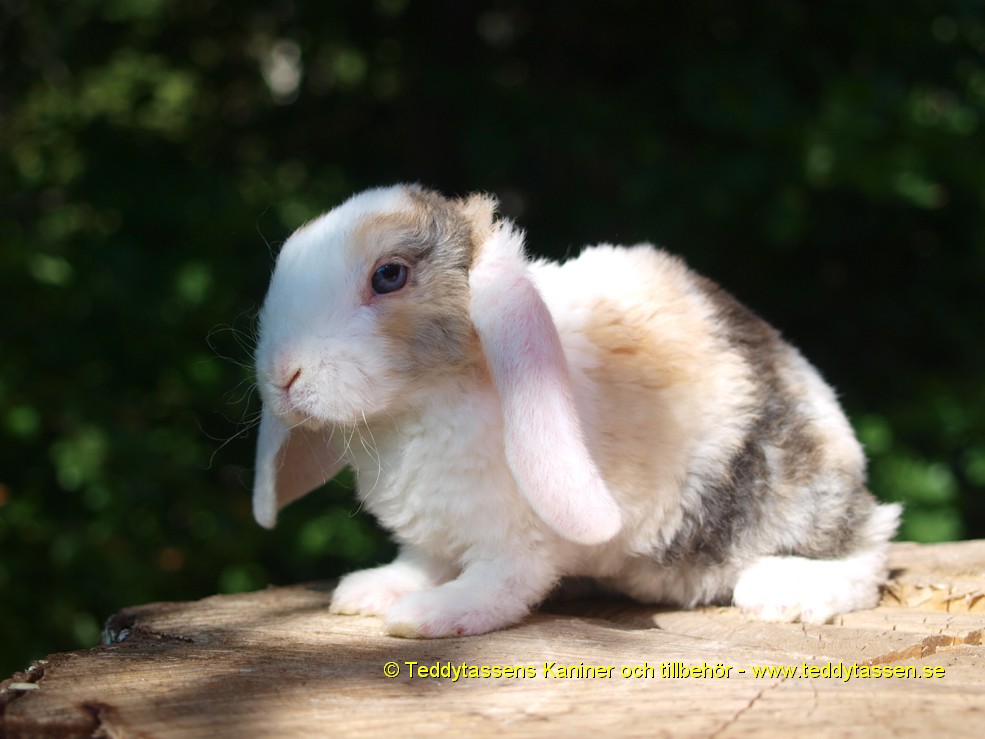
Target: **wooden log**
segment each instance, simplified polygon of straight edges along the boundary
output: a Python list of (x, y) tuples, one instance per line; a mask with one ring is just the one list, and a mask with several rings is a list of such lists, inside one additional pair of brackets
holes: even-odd
[(0, 684), (0, 737), (190, 737), (433, 736), (447, 734), (509, 735), (750, 737), (814, 735), (877, 736), (981, 736), (985, 722), (985, 540), (928, 546), (897, 543), (892, 553), (893, 576), (877, 609), (849, 614), (828, 625), (766, 624), (745, 620), (733, 609), (664, 610), (612, 599), (550, 603), (515, 628), (480, 637), (422, 641), (383, 637), (378, 619), (329, 615), (330, 585), (310, 584), (180, 603), (158, 603), (124, 609), (107, 623), (105, 645), (85, 651), (52, 655)]

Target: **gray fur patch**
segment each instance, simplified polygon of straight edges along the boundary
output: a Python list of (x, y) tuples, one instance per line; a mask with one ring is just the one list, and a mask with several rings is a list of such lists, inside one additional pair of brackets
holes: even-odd
[[(780, 368), (782, 355), (790, 350), (778, 332), (715, 283), (700, 277), (696, 282), (714, 305), (720, 320), (721, 337), (744, 358), (759, 390), (749, 400), (750, 421), (743, 442), (714, 479), (690, 479), (684, 484), (698, 491), (697, 505), (685, 510), (682, 526), (669, 547), (657, 557), (662, 565), (686, 562), (711, 565), (768, 555), (796, 555), (814, 558), (844, 557), (856, 546), (861, 526), (868, 520), (875, 502), (857, 472), (824, 468), (820, 435), (812, 432), (811, 423), (787, 385)], [(788, 551), (765, 551), (764, 546), (773, 539), (768, 533), (789, 529), (785, 509), (810, 510), (810, 532)], [(781, 496), (777, 491), (780, 483), (795, 491), (793, 498)]]

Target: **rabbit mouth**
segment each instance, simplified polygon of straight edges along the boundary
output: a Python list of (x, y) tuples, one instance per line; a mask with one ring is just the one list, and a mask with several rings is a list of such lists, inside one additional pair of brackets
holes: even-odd
[(299, 428), (301, 427), (316, 431), (321, 429), (328, 425), (326, 422), (316, 418), (300, 410), (292, 409), (288, 409), (282, 413), (277, 414), (280, 420), (286, 425), (291, 428)]
[(318, 431), (335, 428), (350, 429), (367, 424), (374, 415), (356, 410), (339, 408), (335, 409), (313, 408), (302, 401), (293, 403), (289, 400), (274, 411), (279, 420), (290, 428), (303, 428), (313, 431)]

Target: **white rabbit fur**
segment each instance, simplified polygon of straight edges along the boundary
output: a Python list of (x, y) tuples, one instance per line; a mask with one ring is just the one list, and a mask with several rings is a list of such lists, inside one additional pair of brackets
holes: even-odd
[[(361, 502), (397, 539), (401, 550), (394, 563), (344, 576), (334, 594), (332, 612), (384, 616), (387, 634), (421, 637), (480, 634), (516, 623), (566, 576), (588, 576), (640, 600), (690, 606), (733, 601), (746, 615), (769, 620), (822, 622), (839, 613), (875, 605), (886, 573), (886, 550), (898, 524), (899, 506), (877, 505), (865, 486), (864, 455), (830, 388), (796, 350), (716, 285), (692, 272), (679, 260), (651, 246), (589, 248), (566, 264), (526, 260), (521, 231), (494, 216), (495, 202), (481, 195), (455, 201), (410, 184), (363, 192), (294, 233), (280, 252), (262, 312), (256, 361), (263, 404), (254, 495), (255, 517), (273, 527), (279, 508), (329, 479), (346, 463), (354, 468)], [(404, 287), (378, 295), (370, 281), (383, 264), (404, 265), (408, 276)]]

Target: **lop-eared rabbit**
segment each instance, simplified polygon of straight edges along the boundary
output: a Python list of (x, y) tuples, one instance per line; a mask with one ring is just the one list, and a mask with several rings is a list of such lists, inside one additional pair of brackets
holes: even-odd
[(763, 620), (817, 622), (877, 603), (886, 572), (887, 545), (898, 525), (899, 505), (878, 504), (867, 489), (864, 454), (830, 387), (793, 346), (720, 287), (653, 245), (591, 247), (564, 264), (527, 258), (520, 229), (495, 213), (496, 201), (482, 194), (455, 200), (412, 184), (364, 191), (290, 235), (278, 257), (260, 319), (256, 364), (262, 402), (254, 496), (255, 518), (272, 527), (281, 507), (328, 481), (346, 464), (354, 468), (361, 507), (372, 513), (400, 544), (395, 562), (346, 575), (333, 593), (332, 613), (381, 615), (387, 634), (419, 638), (479, 634), (516, 624), (566, 576), (585, 577), (644, 602), (685, 606), (732, 602), (746, 615)]

